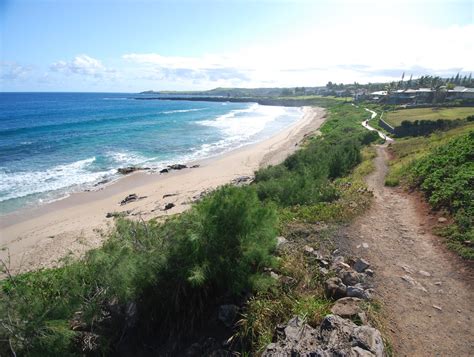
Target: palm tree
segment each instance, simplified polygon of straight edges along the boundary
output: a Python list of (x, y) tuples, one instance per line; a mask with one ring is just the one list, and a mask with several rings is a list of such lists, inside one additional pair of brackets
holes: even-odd
[(446, 93), (446, 86), (441, 83), (437, 82), (439, 83), (433, 88), (432, 86), (433, 91), (434, 89), (433, 104), (435, 104), (441, 101), (444, 101)]

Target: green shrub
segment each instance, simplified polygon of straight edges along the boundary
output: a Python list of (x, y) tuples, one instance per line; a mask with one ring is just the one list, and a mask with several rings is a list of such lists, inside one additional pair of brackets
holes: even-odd
[[(410, 168), (411, 184), (415, 187), (419, 188), (425, 193), (430, 204), (437, 209), (446, 209), (454, 215), (456, 226), (446, 229), (440, 233), (451, 238), (451, 246), (463, 256), (472, 259), (474, 255), (472, 247), (473, 238), (474, 196), (474, 147), (474, 130), (454, 139), (439, 147), (429, 154), (415, 162)], [(467, 242), (467, 246), (463, 246), (463, 242)]]

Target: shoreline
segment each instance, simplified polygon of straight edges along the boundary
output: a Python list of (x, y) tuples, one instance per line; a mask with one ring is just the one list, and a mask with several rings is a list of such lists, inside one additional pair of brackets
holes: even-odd
[[(209, 191), (243, 176), (252, 176), (258, 168), (281, 162), (298, 148), (298, 143), (307, 135), (317, 130), (324, 120), (325, 114), (324, 109), (315, 107), (304, 107), (302, 117), (292, 125), (262, 141), (241, 147), (217, 156), (189, 163), (187, 165), (200, 164), (199, 168), (188, 168), (181, 170), (174, 170), (166, 174), (137, 172), (122, 177), (98, 190), (74, 193), (62, 199), (34, 208), (17, 211), (0, 217), (0, 257), (14, 274), (39, 268), (57, 266), (63, 258), (80, 256), (89, 250), (100, 246), (104, 239), (104, 234), (113, 227), (114, 218), (106, 218), (107, 213), (128, 211), (128, 218), (146, 220), (180, 213), (190, 207), (192, 202), (204, 192)], [(143, 198), (121, 206), (120, 202), (127, 196), (134, 193)], [(174, 204), (170, 210), (163, 210), (166, 204)]]

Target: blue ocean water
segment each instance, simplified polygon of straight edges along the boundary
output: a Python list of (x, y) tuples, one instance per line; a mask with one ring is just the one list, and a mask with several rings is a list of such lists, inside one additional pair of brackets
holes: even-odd
[(180, 101), (136, 100), (137, 94), (97, 93), (0, 93), (0, 215), (28, 206), (35, 205), (62, 197), (71, 192), (90, 188), (99, 182), (118, 178), (117, 168), (132, 165), (140, 165), (160, 169), (171, 163), (182, 163), (214, 156), (241, 146), (262, 140), (290, 125), (301, 117), (301, 110), (297, 108), (271, 107), (250, 103), (224, 103)]

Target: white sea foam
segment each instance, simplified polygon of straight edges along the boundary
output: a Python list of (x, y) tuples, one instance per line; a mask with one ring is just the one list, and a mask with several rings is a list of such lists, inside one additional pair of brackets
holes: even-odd
[(235, 110), (211, 120), (205, 120), (197, 122), (199, 124), (216, 128), (220, 130), (224, 138), (216, 142), (203, 144), (191, 155), (188, 158), (192, 160), (208, 157), (244, 146), (248, 144), (253, 143), (265, 137), (264, 133), (267, 126), (282, 116), (290, 114), (294, 114), (294, 109), (275, 106), (264, 106), (257, 104), (251, 104), (248, 108), (244, 109)]
[(105, 154), (119, 166), (136, 165), (137, 165), (145, 163), (145, 162), (154, 160), (154, 158), (147, 158), (144, 156), (131, 152), (109, 152)]
[(208, 108), (194, 108), (192, 109), (184, 109), (176, 110), (164, 111), (161, 113), (166, 114), (183, 113), (190, 112), (201, 111), (206, 109)]
[(0, 192), (6, 193), (0, 197), (0, 202), (7, 200), (50, 191), (55, 191), (77, 185), (96, 182), (98, 180), (114, 173), (116, 170), (93, 172), (87, 169), (97, 158), (93, 157), (86, 159), (77, 161), (70, 164), (58, 165), (48, 170), (42, 171), (32, 171), (11, 173), (4, 171), (0, 171)]
[(280, 116), (285, 115), (286, 111), (284, 107), (270, 106), (264, 106), (257, 104), (252, 104), (249, 108), (245, 109), (235, 110), (211, 120), (198, 121), (199, 124), (214, 127), (220, 129), (226, 137), (240, 140), (244, 140), (260, 132), (265, 128), (267, 124), (275, 120)]

